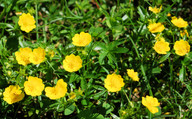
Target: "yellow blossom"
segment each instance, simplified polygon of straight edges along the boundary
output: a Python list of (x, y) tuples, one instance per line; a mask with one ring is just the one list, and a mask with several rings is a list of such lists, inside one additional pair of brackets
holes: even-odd
[(76, 94), (75, 92), (70, 92), (69, 96), (70, 96), (69, 100), (71, 100), (75, 99), (77, 95)]
[(86, 46), (92, 41), (91, 37), (92, 36), (88, 33), (81, 32), (80, 34), (75, 34), (75, 35), (72, 39), (73, 42), (72, 43), (73, 45), (78, 46)]
[(149, 10), (156, 14), (160, 12), (162, 8), (162, 4), (159, 9), (158, 7), (157, 9), (156, 5), (153, 9), (150, 5), (149, 7)]
[(70, 72), (74, 72), (79, 70), (82, 66), (82, 61), (80, 57), (81, 56), (76, 56), (73, 54), (66, 56), (64, 60), (63, 61), (63, 67), (66, 71)]
[(18, 23), (21, 28), (21, 30), (27, 32), (28, 33), (35, 28), (36, 28), (35, 21), (34, 17), (28, 13), (27, 14), (23, 13), (19, 18), (19, 19)]
[(164, 37), (163, 37), (159, 34), (157, 35), (156, 35), (155, 39), (158, 41), (165, 41)]
[(67, 92), (67, 83), (62, 80), (64, 79), (59, 79), (57, 82), (57, 83), (55, 87), (46, 87), (45, 90), (45, 95), (51, 99), (54, 100), (64, 97)]
[(162, 32), (165, 28), (163, 24), (159, 23), (151, 23), (151, 25), (150, 23), (148, 27), (147, 27), (151, 33), (153, 33)]
[(41, 95), (43, 90), (44, 90), (44, 85), (42, 81), (43, 80), (37, 77), (35, 77), (29, 76), (28, 79), (28, 81), (25, 81), (24, 84), (24, 90), (27, 95), (36, 96), (40, 96)]
[(190, 52), (190, 46), (188, 42), (183, 40), (179, 40), (181, 41), (176, 41), (174, 45), (174, 49), (176, 54), (182, 56), (183, 56), (187, 53)]
[(48, 52), (48, 55), (52, 58), (53, 58), (55, 54), (56, 53), (52, 50)]
[(178, 18), (174, 16), (174, 18), (173, 16), (171, 22), (176, 26), (180, 28), (187, 27), (188, 25), (188, 23), (181, 18)]
[(134, 72), (134, 69), (127, 69), (127, 73), (129, 77), (132, 77), (130, 78), (134, 81), (139, 81), (138, 72)]
[(17, 12), (14, 14), (18, 15), (22, 15), (22, 12)]
[(153, 113), (153, 114), (158, 112), (158, 108), (156, 107), (160, 106), (160, 104), (157, 99), (158, 98), (154, 98), (151, 96), (145, 96), (147, 97), (142, 97), (142, 104), (146, 107), (147, 107), (150, 112)]
[(164, 41), (166, 40), (159, 40), (161, 41), (156, 41), (156, 42), (153, 48), (158, 54), (167, 54), (168, 51), (170, 51), (169, 43), (167, 42)]
[(169, 14), (168, 12), (167, 16), (171, 16), (170, 12)]
[(139, 92), (137, 88), (136, 87), (133, 91), (133, 93), (139, 93)]
[(29, 59), (31, 63), (35, 64), (39, 64), (43, 62), (45, 59), (45, 50), (43, 48), (37, 47), (39, 48), (34, 49), (32, 53), (31, 54), (30, 59)]
[(24, 66), (32, 62), (29, 61), (30, 56), (32, 52), (33, 51), (29, 48), (27, 47), (25, 48), (20, 48), (19, 51), (15, 52), (16, 59), (18, 63), (19, 64), (24, 65)]
[(13, 104), (13, 103), (21, 101), (24, 97), (24, 94), (20, 88), (19, 85), (10, 85), (9, 87), (5, 88), (5, 90), (3, 94), (4, 97), (3, 98), (4, 102), (5, 101), (9, 104)]
[(189, 35), (186, 29), (182, 31), (180, 31), (181, 38), (182, 36), (183, 38), (186, 34), (187, 38)]
[(122, 79), (121, 75), (118, 75), (114, 73), (112, 74), (107, 75), (107, 77), (104, 81), (105, 85), (104, 83), (105, 89), (106, 87), (108, 91), (111, 92), (116, 92), (120, 91), (123, 86), (125, 85), (123, 81), (123, 77)]

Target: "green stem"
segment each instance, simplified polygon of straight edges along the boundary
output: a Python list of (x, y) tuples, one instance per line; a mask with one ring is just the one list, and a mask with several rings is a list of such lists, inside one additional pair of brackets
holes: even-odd
[(147, 78), (143, 64), (143, 61), (142, 61), (137, 48), (132, 38), (128, 35), (127, 36), (131, 41), (134, 48), (136, 52), (138, 59), (141, 60), (141, 66), (140, 66), (142, 74), (143, 75), (146, 82), (147, 82), (147, 86), (149, 90), (149, 93), (152, 97), (153, 95), (151, 88), (151, 87)]
[[(170, 89), (172, 93), (172, 89), (174, 86), (173, 75), (173, 63), (170, 58), (169, 56), (169, 62), (170, 66), (169, 64), (170, 68)], [(173, 87), (171, 87), (172, 85)]]
[(149, 114), (149, 118), (152, 119), (152, 116), (150, 111)]
[[(53, 67), (49, 62), (47, 59), (47, 62), (54, 72), (56, 71)], [(57, 73), (56, 75), (60, 78), (60, 77)]]
[(132, 38), (128, 35), (126, 36), (130, 39), (135, 50), (138, 58), (140, 61), (141, 58), (138, 51), (136, 46)]
[(15, 119), (18, 111), (21, 105), (21, 102), (19, 102), (19, 105), (15, 111), (14, 118)]
[(132, 108), (134, 107), (133, 103), (129, 100), (129, 98), (124, 90), (123, 91), (129, 103)]
[(45, 24), (44, 28), (43, 29), (44, 42), (45, 44), (47, 42), (46, 33), (47, 20), (44, 20)]
[(36, 17), (36, 39), (39, 40), (38, 29), (38, 10), (37, 1), (35, 4)]

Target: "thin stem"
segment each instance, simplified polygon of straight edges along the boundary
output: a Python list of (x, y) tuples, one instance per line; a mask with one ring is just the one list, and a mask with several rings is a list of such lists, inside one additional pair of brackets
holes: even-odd
[(36, 39), (39, 40), (38, 29), (38, 10), (37, 1), (35, 4), (36, 17)]
[[(56, 71), (53, 67), (49, 62), (47, 59), (47, 62), (51, 68), (52, 68), (54, 72)], [(60, 77), (57, 73), (56, 75), (60, 78)]]
[(47, 42), (46, 33), (47, 20), (44, 20), (45, 24), (44, 28), (43, 29), (44, 42), (45, 44)]
[(124, 93), (129, 103), (132, 108), (134, 107), (133, 103), (130, 101), (125, 91), (123, 90)]
[(130, 39), (135, 50), (138, 58), (140, 61), (141, 58), (138, 51), (136, 46), (132, 38), (128, 35), (126, 36)]
[[(141, 61), (141, 66), (140, 66), (142, 74), (143, 74), (144, 78), (147, 83), (147, 86), (149, 90), (150, 95), (153, 96), (153, 94), (151, 88), (151, 87), (147, 78), (143, 64), (143, 61)], [(138, 59), (141, 60), (141, 58), (139, 54), (138, 50), (132, 38), (128, 35), (127, 36), (131, 41), (134, 48), (136, 52)]]
[(16, 110), (14, 115), (14, 119), (15, 119), (18, 111), (21, 105), (21, 102), (19, 102), (19, 105)]

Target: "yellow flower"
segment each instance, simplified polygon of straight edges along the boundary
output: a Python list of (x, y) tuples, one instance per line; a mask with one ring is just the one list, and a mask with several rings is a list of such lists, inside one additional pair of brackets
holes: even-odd
[(125, 85), (123, 81), (123, 77), (122, 79), (121, 75), (114, 74), (110, 74), (108, 75), (107, 76), (107, 77), (104, 81), (105, 84), (104, 85), (105, 89), (106, 87), (108, 91), (111, 92), (116, 92), (120, 91), (123, 86)]
[(72, 43), (73, 45), (78, 46), (86, 46), (92, 41), (91, 37), (92, 36), (88, 33), (81, 32), (80, 34), (75, 34), (75, 35), (72, 39), (73, 42)]
[(163, 24), (159, 23), (152, 23), (150, 24), (149, 24), (148, 28), (151, 33), (153, 33), (162, 32), (165, 28)]
[(156, 42), (153, 48), (158, 54), (167, 54), (168, 51), (170, 51), (169, 43), (167, 42), (164, 41), (166, 40), (159, 40), (161, 41), (156, 41)]
[(156, 5), (153, 9), (150, 5), (149, 10), (156, 14), (160, 12), (162, 8), (162, 4), (159, 9), (158, 7), (157, 9)]
[(27, 32), (28, 33), (35, 28), (36, 28), (35, 21), (34, 17), (32, 16), (28, 13), (27, 14), (23, 13), (19, 18), (19, 19), (18, 23), (21, 28), (21, 30)]
[(80, 57), (81, 56), (76, 56), (73, 54), (66, 56), (64, 60), (63, 61), (63, 67), (66, 71), (70, 72), (74, 72), (79, 70), (82, 66), (82, 61)]
[(18, 15), (22, 15), (22, 12), (17, 12), (14, 14)]
[(67, 92), (67, 83), (62, 80), (64, 79), (59, 79), (57, 82), (56, 86), (54, 87), (46, 87), (45, 90), (45, 95), (51, 99), (53, 100), (60, 99), (58, 98), (64, 97)]
[(45, 86), (44, 85), (42, 81), (43, 80), (37, 77), (35, 77), (29, 76), (28, 79), (28, 81), (25, 81), (24, 84), (24, 90), (27, 95), (35, 96), (39, 96), (42, 94), (42, 90), (43, 91)]
[(29, 48), (27, 47), (25, 48), (20, 48), (19, 51), (15, 52), (16, 59), (18, 63), (19, 64), (24, 65), (24, 66), (32, 62), (29, 61), (30, 56), (32, 52), (33, 51)]
[(153, 113), (153, 114), (158, 112), (158, 110), (157, 106), (160, 106), (160, 104), (157, 99), (158, 98), (152, 98), (154, 97), (150, 96), (147, 95), (146, 97), (142, 97), (142, 104), (146, 107), (147, 107), (150, 112)]
[(157, 34), (155, 38), (157, 41), (165, 41), (165, 39), (159, 34)]
[(75, 92), (70, 92), (69, 96), (70, 96), (69, 100), (71, 100), (75, 99), (77, 95), (76, 94)]
[(167, 16), (171, 16), (170, 12), (169, 14), (168, 12)]
[(52, 50), (48, 52), (48, 55), (51, 57), (49, 58), (53, 58), (55, 54), (56, 53)]
[(129, 77), (131, 77), (133, 81), (139, 81), (138, 72), (134, 72), (134, 70), (132, 69), (127, 69), (127, 73)]
[(45, 50), (43, 48), (37, 47), (39, 48), (34, 49), (32, 53), (31, 54), (30, 59), (29, 59), (31, 63), (35, 64), (39, 64), (43, 62), (45, 59)]
[(187, 27), (188, 25), (188, 23), (181, 18), (176, 18), (175, 16), (173, 17), (172, 18), (171, 22), (176, 26), (180, 28)]
[(3, 98), (4, 102), (5, 101), (9, 104), (13, 104), (13, 103), (21, 101), (24, 97), (24, 94), (20, 88), (19, 85), (10, 85), (9, 87), (5, 88), (5, 90), (3, 94), (4, 97)]
[(188, 42), (183, 40), (179, 40), (181, 41), (176, 41), (174, 45), (174, 49), (176, 54), (182, 56), (183, 56), (187, 53), (190, 52), (190, 46)]
[(186, 29), (182, 31), (180, 31), (181, 38), (182, 36), (183, 38), (186, 34), (187, 38), (189, 35)]

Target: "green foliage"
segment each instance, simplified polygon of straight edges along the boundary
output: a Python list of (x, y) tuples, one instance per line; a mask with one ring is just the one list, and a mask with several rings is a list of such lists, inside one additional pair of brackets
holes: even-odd
[[(159, 0), (99, 0), (5, 0), (0, 0), (0, 99), (0, 118), (65, 118), (70, 119), (74, 118), (85, 119), (109, 119), (114, 118), (118, 119), (137, 118), (192, 118), (192, 61), (192, 51), (183, 56), (177, 55), (173, 47), (175, 42), (183, 39), (191, 44), (191, 32), (192, 34), (191, 25), (185, 28), (178, 28), (171, 23), (171, 17), (166, 15), (170, 12), (172, 16), (181, 17), (190, 24), (191, 22), (190, 0), (173, 0), (171, 1)], [(67, 84), (67, 91), (66, 96), (56, 100), (50, 100), (45, 94), (44, 90), (41, 96), (34, 97), (25, 94), (24, 99), (14, 104), (9, 104), (3, 99), (5, 88), (11, 85), (19, 85), (24, 92), (24, 83), (29, 75), (41, 78), (46, 86), (55, 86), (58, 79), (63, 79)], [(29, 47), (33, 49), (39, 47), (45, 48), (46, 54), (46, 58), (44, 62), (38, 65), (30, 64), (24, 66), (17, 63), (15, 52), (24, 47)], [(167, 54), (158, 54), (153, 48), (156, 41), (155, 37), (159, 34), (157, 33), (151, 33), (147, 27), (150, 22), (162, 22), (166, 28), (160, 35), (164, 37), (165, 41), (169, 42), (170, 50)], [(104, 85), (104, 81), (108, 74), (114, 73), (121, 75), (126, 85), (118, 92), (109, 92)], [(83, 61), (83, 65), (81, 69), (76, 72), (68, 72), (63, 69), (63, 61), (66, 56), (71, 54), (79, 55)], [(18, 23), (19, 19), (19, 12), (26, 13), (30, 13), (35, 19), (37, 27), (28, 33), (21, 30)], [(84, 47), (77, 47), (72, 44), (72, 39), (75, 34), (79, 34), (81, 32), (85, 32), (91, 34), (92, 38), (92, 42), (88, 45)], [(158, 113), (152, 114), (142, 103), (142, 98), (147, 95), (153, 96), (157, 98), (160, 104)], [(127, 69), (133, 69), (138, 72), (139, 82), (133, 82), (131, 78), (127, 75)], [(162, 5), (161, 13), (155, 14), (149, 10), (149, 6), (157, 6), (158, 8)], [(190, 35), (181, 36), (180, 31), (186, 29)], [(53, 51), (53, 57), (50, 56)]]

